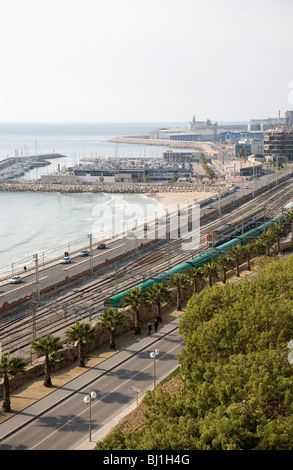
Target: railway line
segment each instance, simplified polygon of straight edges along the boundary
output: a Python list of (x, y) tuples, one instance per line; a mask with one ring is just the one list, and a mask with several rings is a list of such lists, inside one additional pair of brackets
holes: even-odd
[(205, 234), (216, 229), (253, 209), (265, 206), (266, 218), (271, 218), (279, 214), (286, 203), (293, 199), (293, 181), (289, 180), (278, 185), (238, 207), (236, 205), (230, 209), (228, 213), (214, 214), (217, 218), (213, 220), (208, 220), (201, 224), (200, 245), (196, 252), (181, 250), (182, 239), (166, 241), (162, 240), (150, 253), (137, 255), (135, 259), (122, 262), (111, 270), (87, 282), (82, 284), (76, 289), (69, 289), (54, 300), (50, 299), (41, 305), (33, 304), (28, 308), (24, 309), (13, 318), (9, 315), (1, 319), (0, 328), (0, 340), (3, 353), (9, 351), (14, 355), (18, 355), (27, 360), (31, 359), (30, 341), (49, 334), (59, 335), (65, 341), (65, 330), (78, 320), (90, 321), (96, 319), (102, 311), (105, 298), (128, 288), (163, 272), (170, 268), (201, 254), (207, 250)]

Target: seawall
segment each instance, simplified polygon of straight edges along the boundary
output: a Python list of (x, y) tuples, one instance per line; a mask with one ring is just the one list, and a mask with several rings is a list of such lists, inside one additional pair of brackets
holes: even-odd
[(2, 182), (0, 185), (0, 191), (5, 192), (48, 192), (71, 193), (134, 193), (147, 194), (145, 193), (154, 194), (160, 192), (202, 192), (211, 191), (211, 188), (205, 187), (205, 185), (186, 185), (182, 184), (174, 185), (168, 185), (164, 184), (160, 185), (154, 185), (141, 183), (132, 185), (111, 183), (109, 184), (55, 184), (33, 183), (6, 183)]

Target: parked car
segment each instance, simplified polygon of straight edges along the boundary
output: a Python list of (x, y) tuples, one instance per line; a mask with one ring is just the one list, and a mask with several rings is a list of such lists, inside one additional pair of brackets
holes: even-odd
[(10, 279), (10, 283), (15, 284), (20, 283), (22, 279), (20, 275), (16, 275), (14, 276)]
[(99, 243), (97, 247), (97, 249), (105, 249), (106, 248), (106, 244), (104, 243)]
[(212, 209), (213, 207), (210, 203), (207, 207), (208, 209)]
[(160, 218), (156, 220), (156, 225), (161, 224), (165, 224), (166, 222), (166, 220), (164, 219), (160, 219)]
[(71, 263), (71, 258), (69, 256), (65, 256), (67, 257), (62, 258), (60, 263), (63, 264), (67, 264)]
[(135, 238), (135, 233), (132, 231), (128, 231), (126, 235), (126, 238), (130, 239)]
[(81, 257), (85, 256), (88, 256), (89, 255), (89, 251), (86, 249), (84, 249), (79, 252), (79, 256), (83, 256)]

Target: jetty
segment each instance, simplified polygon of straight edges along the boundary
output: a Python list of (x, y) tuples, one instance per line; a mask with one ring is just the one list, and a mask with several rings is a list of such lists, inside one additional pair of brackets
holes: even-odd
[(211, 187), (208, 185), (192, 184), (166, 184), (168, 183), (156, 184), (141, 183), (127, 184), (109, 183), (105, 184), (101, 183), (97, 184), (44, 184), (36, 182), (19, 183), (15, 182), (0, 182), (0, 191), (5, 192), (42, 192), (75, 193), (123, 193), (152, 194), (166, 192), (207, 192), (211, 191)]

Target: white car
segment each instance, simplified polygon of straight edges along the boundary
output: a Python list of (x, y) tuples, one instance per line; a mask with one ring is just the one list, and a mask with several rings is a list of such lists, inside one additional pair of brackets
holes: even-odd
[(156, 225), (163, 224), (167, 223), (166, 222), (166, 220), (164, 219), (160, 219), (160, 218), (156, 220)]
[(68, 256), (63, 258), (62, 258), (60, 263), (63, 264), (69, 264), (71, 262), (71, 258)]
[(213, 207), (210, 203), (207, 207), (209, 209), (213, 209)]
[(249, 187), (250, 186), (246, 185), (245, 184), (244, 189), (249, 189)]
[(20, 283), (22, 278), (21, 277), (20, 275), (16, 275), (14, 276), (10, 279), (10, 283), (15, 284)]
[(89, 251), (86, 249), (84, 249), (79, 252), (79, 256), (88, 256), (89, 255)]

